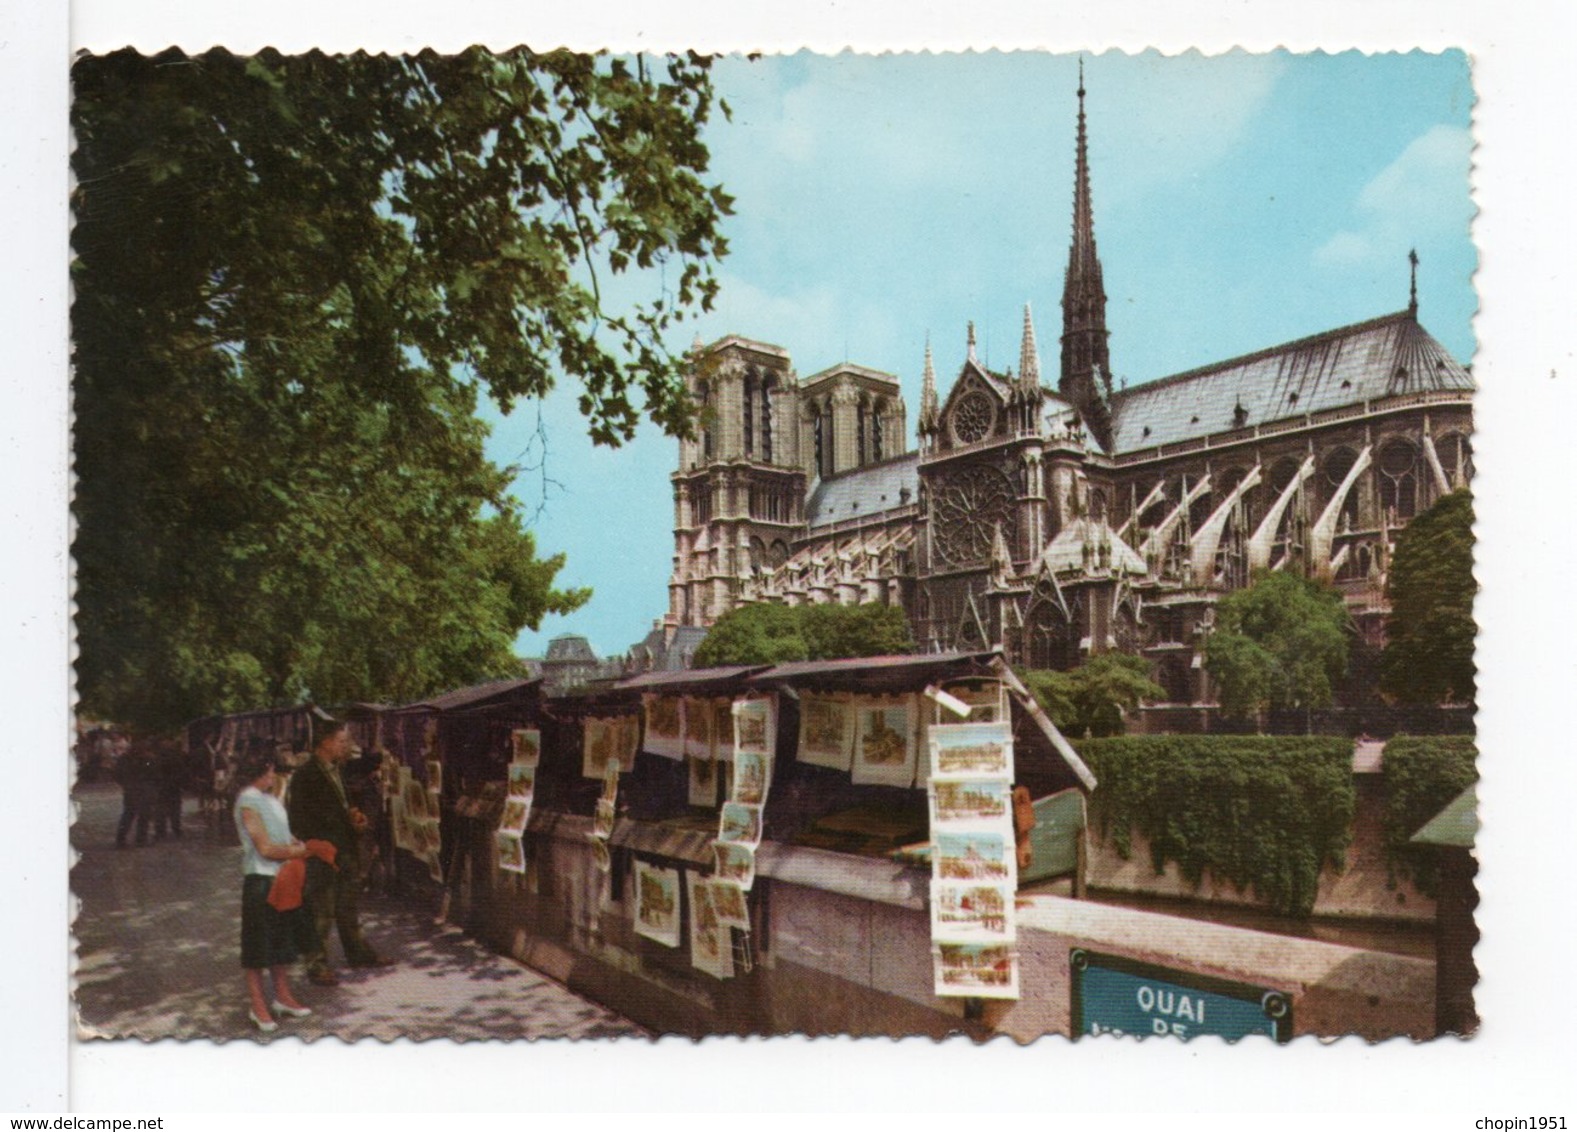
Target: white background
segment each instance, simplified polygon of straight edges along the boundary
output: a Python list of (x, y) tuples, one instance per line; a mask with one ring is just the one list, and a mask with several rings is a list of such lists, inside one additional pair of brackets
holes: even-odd
[[(73, 8), (43, 0), (0, 9), (0, 79), (5, 100), (0, 150), (6, 331), (0, 338), (0, 462), (5, 538), (0, 577), (8, 756), (1, 798), (0, 1110), (152, 1114), (203, 1110), (784, 1109), (1136, 1111), (1240, 1113), (1252, 1111), (1361, 1114), (1357, 1126), (1470, 1128), (1478, 1116), (1561, 1114), (1576, 1120), (1571, 1086), (1574, 754), (1569, 736), (1577, 646), (1570, 584), (1573, 504), (1569, 449), (1577, 368), (1572, 359), (1572, 18), (1566, 6), (1333, 0), (1292, 6), (1191, 2), (1050, 4), (832, 3), (682, 3), (481, 4), (298, 0), (241, 6), (205, 1), (83, 0)], [(203, 48), (456, 49), (476, 41), (502, 47), (526, 40), (536, 47), (758, 49), (1101, 48), (1467, 48), (1474, 62), (1480, 313), (1478, 422), (1482, 814), (1480, 1035), (1471, 1041), (1250, 1045), (1041, 1041), (1033, 1045), (823, 1040), (418, 1045), (93, 1043), (71, 1042), (66, 874), (68, 705), (67, 64), (75, 47)], [(1312, 1115), (1291, 1126), (1333, 1123)], [(1239, 1114), (1227, 1126), (1264, 1122)]]

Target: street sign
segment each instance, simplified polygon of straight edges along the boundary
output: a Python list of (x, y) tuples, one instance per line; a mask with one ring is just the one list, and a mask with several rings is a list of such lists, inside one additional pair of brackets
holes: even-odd
[(1232, 1042), (1251, 1034), (1263, 1034), (1283, 1043), (1292, 1037), (1291, 1003), (1285, 995), (1273, 990), (1146, 964), (1123, 958), (1074, 949), (1070, 953), (1073, 1035), (1095, 1034), (1175, 1036), (1186, 1040), (1203, 1035), (1217, 1035)]

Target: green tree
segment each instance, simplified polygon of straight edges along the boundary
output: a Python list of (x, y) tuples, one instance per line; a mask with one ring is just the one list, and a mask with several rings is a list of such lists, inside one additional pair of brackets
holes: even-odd
[[(660, 338), (685, 313), (710, 303), (728, 197), (703, 181), (708, 157), (698, 135), (714, 103), (705, 59), (621, 60), (519, 50), (496, 56), (475, 49), (454, 57), (135, 55), (88, 56), (74, 66), (74, 339), (79, 688), (85, 710), (144, 726), (166, 726), (193, 715), (298, 698), (402, 698), (510, 670), (514, 634), (588, 596), (552, 587), (563, 557), (540, 558), (508, 489), (514, 472), (486, 461), (477, 398), (490, 394), (504, 410), (572, 374), (593, 439), (612, 445), (630, 437), (642, 412), (677, 434), (692, 422), (680, 367)], [(610, 273), (650, 280), (654, 298), (609, 307), (602, 294)]]
[(693, 662), (697, 667), (786, 663), (794, 661), (905, 654), (913, 651), (913, 643), (906, 618), (899, 607), (872, 605), (815, 605), (794, 607), (773, 603), (749, 603), (718, 618), (697, 650)]
[(1381, 686), (1386, 693), (1406, 703), (1472, 702), (1476, 697), (1474, 598), (1477, 588), (1473, 575), (1474, 517), (1471, 495), (1464, 488), (1443, 497), (1430, 508), (1414, 518), (1399, 535), (1389, 572), (1387, 588), (1391, 609), (1387, 622), (1387, 643), (1380, 662)]
[(1131, 654), (1108, 652), (1093, 657), (1080, 667), (1069, 671), (1033, 670), (1022, 673), (1022, 678), (1061, 731), (1073, 738), (1115, 736), (1125, 734), (1127, 716), (1146, 700), (1156, 701), (1166, 699), (1166, 691), (1149, 677), (1149, 664), (1142, 658)]
[(1312, 709), (1330, 704), (1333, 685), (1341, 677), (1347, 662), (1350, 622), (1341, 593), (1329, 585), (1291, 572), (1265, 572), (1248, 588), (1224, 596), (1216, 607), (1216, 628), (1206, 642), (1206, 667), (1217, 688), (1221, 707), (1229, 716), (1254, 717), (1268, 709)]

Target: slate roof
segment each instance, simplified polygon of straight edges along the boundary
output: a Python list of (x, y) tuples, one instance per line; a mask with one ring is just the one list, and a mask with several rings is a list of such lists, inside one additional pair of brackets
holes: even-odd
[(1120, 391), (1113, 395), (1114, 454), (1179, 443), (1243, 427), (1252, 427), (1394, 396), (1437, 391), (1473, 391), (1473, 377), (1406, 310)]
[[(807, 525), (812, 528), (840, 521), (860, 518), (918, 501), (918, 452), (910, 452), (883, 462), (822, 479), (812, 492), (806, 506)], [(906, 500), (900, 497), (905, 487), (909, 492)]]

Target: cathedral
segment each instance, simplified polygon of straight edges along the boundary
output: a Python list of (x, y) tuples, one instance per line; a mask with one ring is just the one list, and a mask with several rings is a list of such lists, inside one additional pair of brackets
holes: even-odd
[(913, 448), (897, 377), (849, 363), (801, 378), (784, 348), (734, 335), (692, 350), (688, 381), (703, 413), (697, 437), (682, 441), (674, 474), (675, 544), (668, 626), (705, 626), (745, 602), (876, 602), (901, 606), (924, 651), (1002, 648), (1014, 664), (1066, 670), (1107, 649), (1145, 655), (1172, 704), (1206, 701), (1202, 648), (1220, 595), (1246, 585), (1255, 571), (1288, 569), (1327, 579), (1341, 589), (1359, 632), (1371, 645), (1383, 642), (1387, 569), (1398, 532), (1419, 511), (1471, 478), (1472, 377), (1417, 321), (1416, 271), (1407, 309), (1130, 388), (1112, 389), (1104, 282), (1094, 232), (1081, 76), (1078, 99), (1072, 238), (1064, 284), (1055, 389), (1044, 382), (1034, 323), (1026, 306), (1017, 371), (996, 372), (980, 362), (971, 325), (962, 366), (943, 398), (928, 344)]

